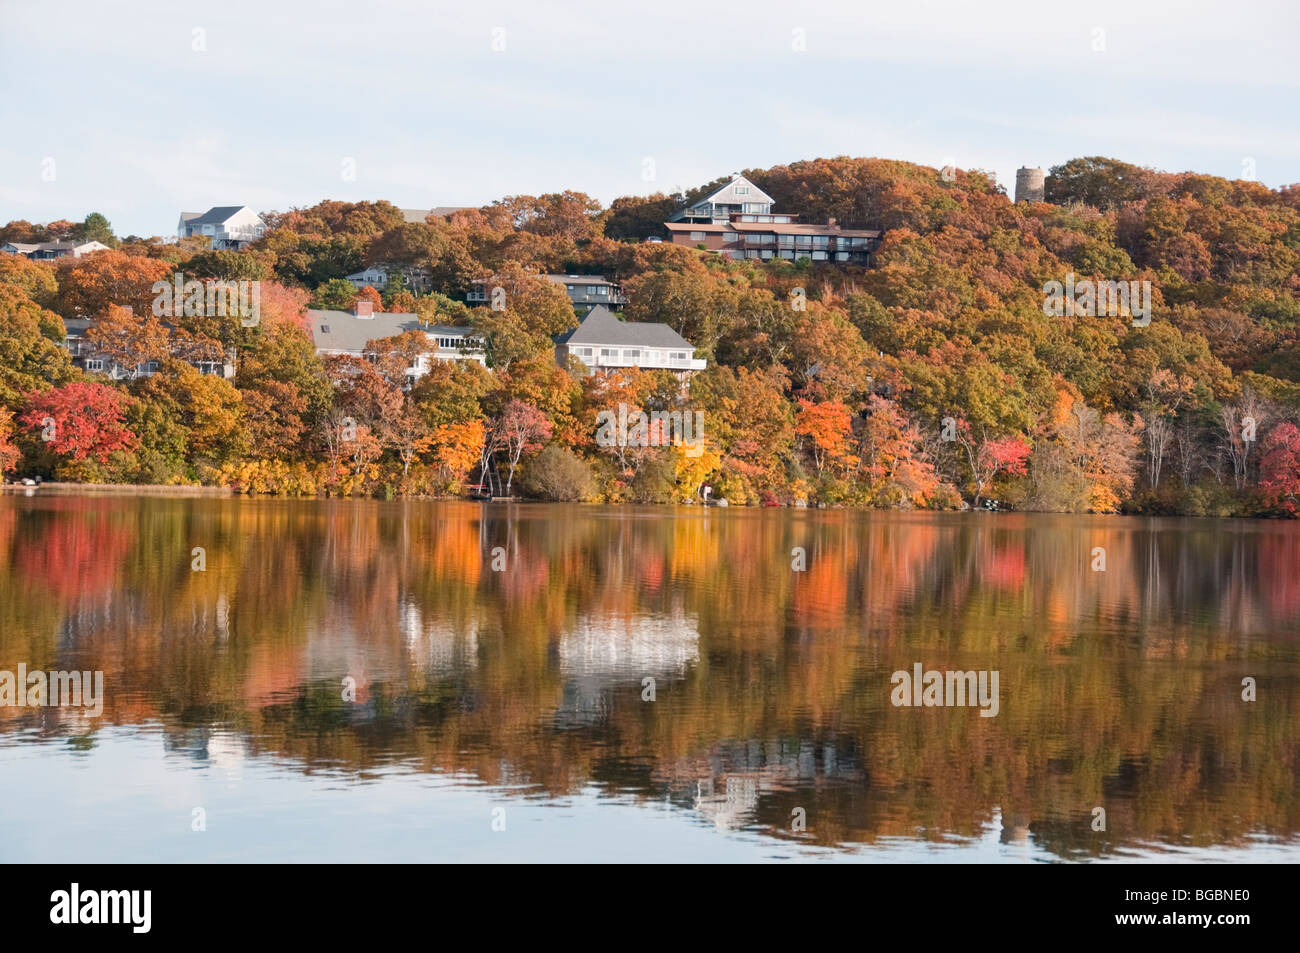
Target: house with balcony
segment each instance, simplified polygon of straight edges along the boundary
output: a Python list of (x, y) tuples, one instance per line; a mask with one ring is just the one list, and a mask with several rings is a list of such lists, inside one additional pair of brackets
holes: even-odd
[(589, 309), (601, 304), (611, 310), (621, 310), (628, 300), (619, 287), (598, 275), (546, 275), (545, 279), (563, 287), (578, 313), (585, 314)]
[[(114, 380), (128, 380), (151, 376), (159, 370), (160, 361), (152, 360), (131, 367), (124, 367), (99, 352), (94, 343), (86, 338), (86, 334), (94, 324), (93, 320), (85, 318), (64, 318), (65, 336), (62, 347), (69, 352), (73, 364), (86, 372), (106, 375)], [(224, 353), (214, 352), (210, 357), (220, 359), (196, 360), (187, 358), (188, 362), (202, 374), (218, 376), (232, 381), (236, 372), (235, 348), (224, 348)], [(171, 325), (164, 322), (164, 326), (170, 329)]]
[(241, 250), (264, 235), (266, 228), (263, 218), (247, 206), (214, 207), (203, 213), (182, 212), (178, 227), (178, 237), (182, 239), (190, 237), (204, 237), (210, 239), (210, 248), (214, 250)]
[(736, 174), (730, 183), (705, 198), (674, 214), (670, 221), (692, 223), (724, 223), (731, 220), (733, 214), (771, 214), (773, 199), (742, 175)]
[(793, 261), (803, 258), (813, 261), (868, 266), (882, 236), (879, 229), (845, 228), (832, 218), (823, 224), (800, 223), (798, 215), (772, 212), (772, 199), (742, 176), (737, 176), (731, 183), (703, 200), (679, 212), (665, 225), (674, 244), (703, 248), (735, 259), (781, 259)]
[(424, 324), (417, 314), (401, 312), (376, 312), (369, 301), (358, 301), (352, 311), (307, 309), (317, 355), (349, 356), (374, 361), (378, 355), (369, 346), (370, 342), (399, 336), (410, 331), (424, 332), (431, 347), (427, 353), (419, 355), (405, 373), (411, 381), (428, 373), (433, 361), (474, 361), (486, 365), (485, 344), (471, 328)]
[(706, 360), (694, 358), (695, 347), (669, 326), (661, 323), (623, 321), (601, 304), (592, 308), (577, 327), (556, 337), (556, 357), (561, 366), (567, 366), (569, 357), (576, 357), (591, 371), (621, 369), (636, 367), (647, 370), (664, 369), (683, 380), (706, 367)]
[(842, 228), (833, 218), (825, 225), (770, 221), (761, 216), (739, 215), (726, 224), (706, 223), (665, 223), (675, 244), (699, 247), (736, 259), (782, 259), (791, 261), (806, 258), (814, 262), (830, 262), (868, 266), (882, 235), (881, 230)]
[[(612, 310), (621, 310), (628, 301), (618, 285), (605, 279), (599, 275), (565, 275), (553, 274), (541, 276), (547, 280), (562, 287), (570, 299), (578, 316), (584, 315), (592, 308), (599, 305)], [(489, 305), (491, 300), (490, 278), (473, 279), (465, 300), (471, 305)]]

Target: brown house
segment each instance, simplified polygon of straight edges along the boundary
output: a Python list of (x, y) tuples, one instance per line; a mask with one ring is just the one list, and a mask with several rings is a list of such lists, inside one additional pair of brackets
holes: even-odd
[[(731, 183), (689, 209), (680, 212), (665, 226), (675, 244), (704, 248), (737, 259), (745, 258), (825, 261), (849, 264), (868, 265), (872, 251), (878, 246), (882, 232), (876, 229), (843, 228), (833, 218), (823, 225), (800, 223), (797, 215), (771, 212), (771, 199), (738, 175)], [(742, 196), (760, 201), (740, 206), (745, 211), (739, 211), (731, 196), (742, 190)]]

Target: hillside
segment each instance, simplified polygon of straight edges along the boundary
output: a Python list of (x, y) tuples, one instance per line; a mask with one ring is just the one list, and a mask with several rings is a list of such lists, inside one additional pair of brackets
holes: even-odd
[[(117, 249), (53, 265), (0, 254), (0, 464), (16, 473), (123, 482), (216, 482), (271, 492), (452, 493), (515, 460), (525, 489), (543, 497), (660, 502), (695, 499), (704, 481), (733, 503), (948, 507), (985, 504), (1068, 511), (1295, 515), (1300, 490), (1300, 189), (1139, 168), (1113, 159), (1077, 158), (1049, 170), (1046, 203), (1014, 205), (987, 173), (931, 169), (897, 161), (840, 157), (744, 171), (785, 213), (887, 230), (870, 269), (770, 260), (733, 261), (665, 242), (645, 242), (680, 203), (708, 192), (616, 199), (607, 210), (582, 192), (507, 197), (486, 208), (411, 223), (390, 203), (335, 203), (265, 215), (269, 234), (243, 251), (206, 251), (198, 241), (111, 240)], [(378, 360), (347, 365), (317, 355), (303, 330), (305, 305), (348, 309), (358, 293), (343, 277), (371, 264), (426, 273), (430, 293), (363, 290), (382, 309), (417, 313), (432, 324), (472, 325), (487, 341), (489, 369), (443, 365), (403, 392), (403, 341), (377, 342)], [(627, 320), (666, 323), (695, 345), (709, 368), (692, 378), (686, 400), (661, 371), (584, 376), (555, 364), (552, 338), (577, 322), (562, 291), (538, 274), (604, 274), (628, 294)], [(150, 322), (151, 286), (179, 271), (187, 278), (261, 281), (264, 319), (255, 329), (208, 315)], [(602, 447), (593, 439), (599, 414), (620, 404), (703, 413), (705, 452), (689, 456), (680, 446)], [(77, 369), (61, 349), (61, 318), (101, 323), (127, 363), (158, 361), (159, 373), (116, 382)], [(1136, 282), (1149, 293), (1150, 311), (1089, 314), (1086, 302), (1053, 314), (1045, 289), (1087, 282)], [(0, 244), (86, 235), (87, 224), (11, 222), (0, 231)], [(239, 357), (233, 379), (199, 375), (187, 355), (233, 348)], [(464, 305), (472, 279), (507, 289), (504, 310)], [(74, 446), (35, 436), (49, 415), (86, 436)], [(339, 438), (344, 418), (360, 425), (351, 442)]]

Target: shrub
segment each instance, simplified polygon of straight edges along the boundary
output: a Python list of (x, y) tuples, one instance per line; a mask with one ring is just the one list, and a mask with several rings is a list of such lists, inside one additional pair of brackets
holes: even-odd
[(557, 444), (553, 443), (548, 445), (528, 463), (521, 481), (526, 492), (531, 496), (551, 501), (566, 502), (581, 501), (589, 496), (593, 483), (592, 473), (588, 464), (572, 452)]

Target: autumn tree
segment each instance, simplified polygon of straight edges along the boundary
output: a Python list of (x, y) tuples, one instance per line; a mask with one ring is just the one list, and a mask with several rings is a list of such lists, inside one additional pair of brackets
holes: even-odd
[(830, 466), (849, 466), (856, 461), (850, 450), (850, 437), (852, 426), (851, 415), (845, 404), (835, 401), (827, 401), (819, 403), (800, 398), (798, 402), (799, 409), (795, 417), (795, 433), (803, 442), (810, 453), (819, 476)]
[(68, 351), (60, 346), (66, 335), (64, 324), (58, 315), (39, 306), (15, 286), (0, 283), (0, 403), (15, 407), (21, 404), (23, 395), (69, 381), (74, 373)]
[(13, 416), (6, 407), (0, 406), (0, 476), (13, 470), (21, 458), (21, 452), (13, 442), (14, 428)]
[(1286, 421), (1273, 428), (1263, 442), (1259, 487), (1263, 498), (1269, 506), (1293, 517), (1300, 515), (1300, 428), (1290, 421)]
[(136, 315), (125, 308), (110, 304), (85, 333), (85, 337), (97, 354), (120, 368), (131, 381), (138, 376), (141, 367), (151, 361), (161, 361), (170, 355), (170, 335), (160, 321), (150, 313)]
[(132, 450), (139, 444), (136, 435), (125, 426), (124, 418), (129, 399), (115, 388), (99, 383), (72, 382), (63, 386), (31, 395), (21, 419), (22, 424), (38, 435), (46, 448), (56, 456), (77, 462), (91, 458), (105, 464), (115, 452)]
[(503, 409), (501, 413), (494, 421), (487, 445), (504, 453), (508, 469), (504, 490), (506, 496), (510, 495), (513, 478), (520, 460), (524, 454), (536, 452), (551, 437), (552, 425), (543, 413), (535, 407), (513, 399)]
[(173, 267), (167, 262), (111, 249), (80, 258), (64, 258), (57, 263), (58, 290), (57, 309), (63, 316), (93, 318), (103, 315), (110, 306), (130, 307), (137, 316), (151, 315), (156, 293), (152, 288), (157, 281), (172, 281)]
[(964, 454), (968, 465), (970, 477), (976, 486), (972, 507), (978, 508), (985, 491), (999, 475), (1021, 476), (1026, 473), (1031, 446), (1021, 435), (990, 436), (985, 430), (977, 433), (966, 419), (957, 418), (955, 422), (954, 439)]

